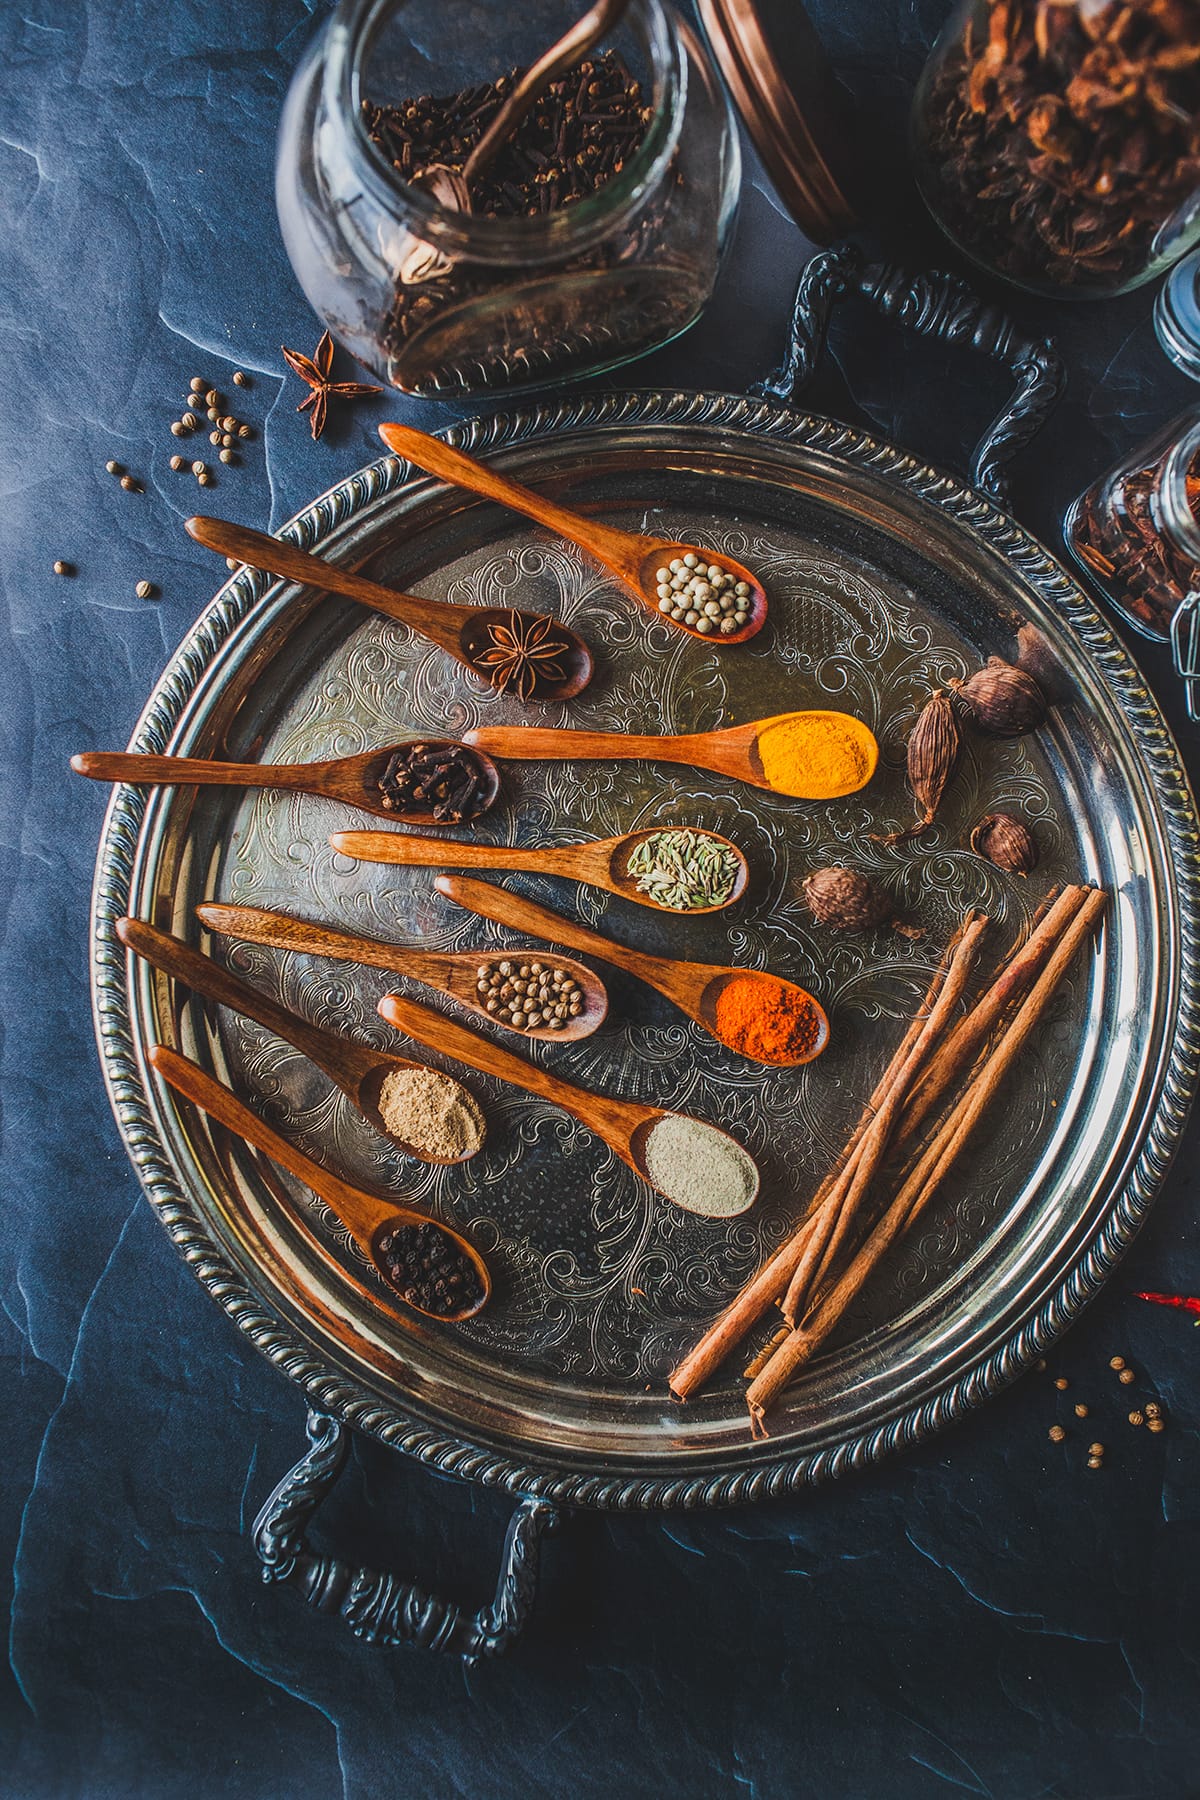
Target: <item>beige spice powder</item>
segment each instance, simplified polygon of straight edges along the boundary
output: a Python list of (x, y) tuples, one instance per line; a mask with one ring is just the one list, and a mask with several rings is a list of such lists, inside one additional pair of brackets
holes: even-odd
[(483, 1146), (486, 1128), (482, 1111), (469, 1091), (447, 1074), (422, 1066), (390, 1071), (382, 1084), (378, 1107), (388, 1131), (431, 1158), (450, 1161), (471, 1156)]

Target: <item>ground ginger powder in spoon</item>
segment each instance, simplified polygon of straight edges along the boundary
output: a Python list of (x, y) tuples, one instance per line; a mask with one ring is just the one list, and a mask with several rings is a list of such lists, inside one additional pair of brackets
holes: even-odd
[(767, 723), (755, 740), (765, 777), (771, 788), (782, 794), (811, 799), (833, 798), (856, 792), (871, 778), (879, 750), (869, 729), (848, 715), (835, 712), (810, 712), (785, 715)]

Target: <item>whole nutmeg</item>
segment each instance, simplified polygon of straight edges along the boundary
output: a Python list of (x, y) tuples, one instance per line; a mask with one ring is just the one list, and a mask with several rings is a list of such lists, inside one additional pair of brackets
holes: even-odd
[(847, 931), (866, 931), (890, 921), (903, 935), (917, 937), (923, 935), (919, 929), (902, 925), (893, 918), (894, 904), (891, 898), (860, 872), (841, 867), (828, 867), (811, 872), (801, 884), (802, 896), (817, 922), (835, 929)]
[(1010, 815), (999, 813), (986, 815), (973, 829), (970, 836), (970, 847), (974, 853), (985, 858), (1002, 870), (1022, 876), (1028, 875), (1038, 862), (1038, 850), (1032, 834), (1024, 824)]
[(1047, 701), (1039, 683), (1029, 672), (992, 655), (983, 669), (978, 671), (965, 682), (955, 680), (951, 683), (975, 724), (983, 731), (1000, 736), (1019, 736), (1043, 724), (1047, 710)]

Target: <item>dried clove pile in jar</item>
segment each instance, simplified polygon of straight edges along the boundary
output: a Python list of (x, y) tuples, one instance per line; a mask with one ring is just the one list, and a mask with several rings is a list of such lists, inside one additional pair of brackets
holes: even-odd
[(1191, 0), (982, 0), (944, 50), (936, 51), (918, 106), (916, 143), (924, 196), (951, 235), (980, 261), (1021, 283), (1112, 293), (1145, 275), (1161, 253), (1155, 241), (1160, 230), (1200, 184), (1200, 33)]

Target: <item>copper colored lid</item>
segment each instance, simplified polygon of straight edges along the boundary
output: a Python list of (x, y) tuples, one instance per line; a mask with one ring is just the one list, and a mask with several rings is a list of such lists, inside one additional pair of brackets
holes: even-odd
[(856, 220), (840, 174), (850, 160), (832, 73), (813, 27), (798, 0), (696, 0), (702, 24), (738, 110), (784, 204), (808, 238), (826, 244), (845, 234)]

